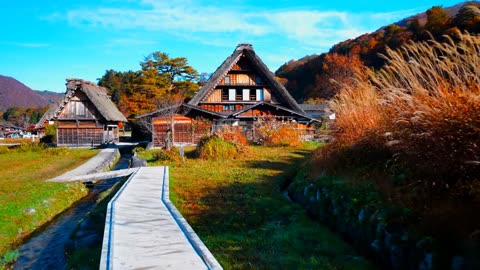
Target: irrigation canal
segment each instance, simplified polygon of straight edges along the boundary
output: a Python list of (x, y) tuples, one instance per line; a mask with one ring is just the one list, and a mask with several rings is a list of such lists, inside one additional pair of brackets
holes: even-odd
[[(103, 184), (98, 184), (91, 186), (88, 195), (76, 203), (71, 207), (58, 215), (51, 221), (42, 227), (36, 230), (19, 248), (19, 256), (14, 265), (14, 269), (64, 269), (68, 266), (65, 253), (65, 247), (70, 240), (71, 234), (77, 227), (80, 222), (95, 206), (100, 194), (110, 188), (119, 179), (110, 179), (100, 182)], [(132, 146), (124, 146), (119, 148), (121, 155), (120, 159), (115, 166), (113, 170), (127, 169), (130, 164)]]

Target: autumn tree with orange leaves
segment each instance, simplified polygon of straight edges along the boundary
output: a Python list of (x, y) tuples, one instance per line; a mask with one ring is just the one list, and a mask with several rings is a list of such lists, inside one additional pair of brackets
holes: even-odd
[(111, 70), (106, 71), (105, 75), (100, 78), (98, 84), (109, 89), (113, 101), (118, 105), (121, 112), (128, 117), (138, 115), (160, 109), (165, 100), (181, 100), (191, 98), (199, 88), (197, 81), (199, 76), (196, 70), (188, 64), (187, 58), (181, 57), (171, 58), (168, 54), (161, 52), (154, 52), (148, 56), (140, 63), (141, 69), (135, 72), (130, 71), (126, 72), (118, 72)]
[(365, 67), (357, 54), (352, 54), (347, 56), (334, 53), (326, 55), (322, 67), (322, 72), (317, 75), (315, 81), (315, 85), (310, 98), (322, 100), (329, 99), (335, 96), (340, 90), (340, 89), (346, 85), (350, 86), (354, 84), (354, 74), (365, 69)]

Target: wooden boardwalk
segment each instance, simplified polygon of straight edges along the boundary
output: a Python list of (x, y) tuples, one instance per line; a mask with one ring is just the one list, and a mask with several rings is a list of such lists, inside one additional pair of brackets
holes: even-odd
[(168, 167), (142, 167), (132, 174), (124, 185), (110, 202), (107, 211), (106, 224), (104, 234), (100, 269), (222, 269), (217, 261), (170, 201), (169, 194)]

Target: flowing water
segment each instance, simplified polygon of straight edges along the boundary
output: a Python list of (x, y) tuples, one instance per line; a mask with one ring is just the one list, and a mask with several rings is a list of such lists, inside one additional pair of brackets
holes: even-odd
[[(19, 257), (14, 265), (14, 269), (65, 269), (67, 264), (65, 253), (65, 245), (69, 240), (70, 236), (81, 220), (94, 208), (97, 199), (101, 193), (111, 187), (118, 179), (109, 179), (102, 182), (91, 187), (88, 195), (60, 214), (47, 224), (39, 229), (19, 247)], [(115, 166), (114, 170), (124, 169), (128, 168), (131, 156), (131, 147), (120, 147), (121, 157)]]

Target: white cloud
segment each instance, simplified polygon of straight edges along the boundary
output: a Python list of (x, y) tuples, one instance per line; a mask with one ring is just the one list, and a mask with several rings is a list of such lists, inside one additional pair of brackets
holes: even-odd
[(203, 44), (222, 44), (216, 40), (228, 40), (230, 44), (240, 39), (248, 40), (271, 37), (278, 39), (288, 39), (304, 46), (315, 47), (319, 49), (327, 49), (336, 43), (376, 29), (386, 24), (402, 18), (414, 10), (385, 13), (367, 13), (363, 14), (333, 11), (307, 10), (294, 10), (290, 11), (282, 10), (250, 10), (245, 7), (238, 8), (233, 6), (223, 7), (207, 5), (201, 1), (177, 0), (166, 1), (154, 0), (130, 1), (138, 6), (134, 8), (117, 8), (113, 7), (92, 9), (71, 10), (66, 14), (69, 24), (81, 27), (103, 27), (113, 29), (141, 29), (149, 31), (164, 31), (170, 34), (192, 39)]
[(22, 47), (35, 48), (45, 47), (49, 47), (50, 45), (46, 43), (20, 43), (16, 42), (18, 43), (12, 43), (16, 46)]
[(130, 9), (108, 8), (99, 8), (95, 10), (72, 10), (68, 12), (67, 17), (70, 24), (80, 26), (85, 25), (89, 26), (108, 27), (113, 27), (123, 29), (129, 29), (142, 28), (148, 30), (188, 31), (213, 33), (243, 31), (258, 35), (264, 34), (266, 29), (262, 26), (248, 21), (249, 15), (238, 14), (231, 11), (227, 11), (214, 7), (201, 7), (183, 4), (171, 5), (156, 2), (151, 9)]

